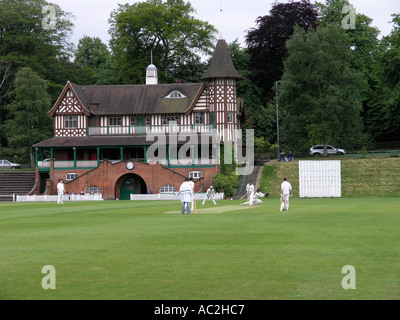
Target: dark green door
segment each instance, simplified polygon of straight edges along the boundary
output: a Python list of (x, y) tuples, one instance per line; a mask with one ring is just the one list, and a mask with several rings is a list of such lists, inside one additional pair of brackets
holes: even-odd
[(210, 126), (209, 130), (212, 131), (216, 130), (215, 129), (215, 124), (214, 113), (210, 113)]
[(145, 118), (143, 117), (137, 117), (136, 120), (136, 126), (137, 128), (136, 133), (139, 134), (144, 134), (145, 132)]
[(120, 199), (123, 200), (130, 200), (130, 194), (135, 194), (135, 179), (133, 176), (124, 180), (121, 186), (120, 191)]

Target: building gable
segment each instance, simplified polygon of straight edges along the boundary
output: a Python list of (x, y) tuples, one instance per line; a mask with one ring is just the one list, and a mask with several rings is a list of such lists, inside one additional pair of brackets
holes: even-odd
[(66, 91), (66, 93), (63, 99), (62, 99), (58, 108), (55, 113), (61, 113), (66, 114), (64, 113), (71, 114), (77, 114), (82, 113), (82, 109), (79, 104), (78, 100), (70, 89)]
[(185, 114), (188, 115), (196, 111), (208, 111), (208, 103), (207, 99), (208, 95), (207, 92), (209, 89), (206, 82), (203, 82), (202, 86), (199, 89), (190, 106), (186, 111)]
[(48, 115), (54, 118), (54, 137), (73, 136), (87, 136), (88, 116), (92, 113), (87, 109), (85, 108), (82, 102), (72, 84), (68, 82), (52, 109), (48, 113)]
[(56, 115), (82, 115), (89, 116), (91, 113), (84, 105), (78, 95), (72, 84), (68, 81), (62, 92), (53, 107), (48, 113), (49, 116), (53, 117)]

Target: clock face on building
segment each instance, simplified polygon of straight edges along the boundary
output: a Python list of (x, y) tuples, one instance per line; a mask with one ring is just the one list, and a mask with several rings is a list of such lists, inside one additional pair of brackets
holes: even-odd
[(126, 167), (129, 171), (130, 170), (134, 169), (135, 166), (133, 162), (129, 161), (131, 162), (127, 162), (126, 165)]

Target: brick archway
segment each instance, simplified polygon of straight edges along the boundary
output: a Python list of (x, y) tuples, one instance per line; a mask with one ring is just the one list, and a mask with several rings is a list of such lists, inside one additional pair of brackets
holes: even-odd
[(129, 200), (129, 193), (138, 194), (147, 194), (147, 186), (145, 181), (140, 175), (133, 173), (123, 174), (116, 182), (115, 185), (115, 198), (122, 200)]

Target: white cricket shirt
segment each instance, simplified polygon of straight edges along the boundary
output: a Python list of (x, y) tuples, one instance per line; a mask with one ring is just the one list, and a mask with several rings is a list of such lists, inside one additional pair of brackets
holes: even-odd
[(284, 181), (281, 185), (281, 189), (283, 192), (283, 194), (290, 194), (290, 190), (292, 190), (292, 186), (291, 185), (288, 181)]

